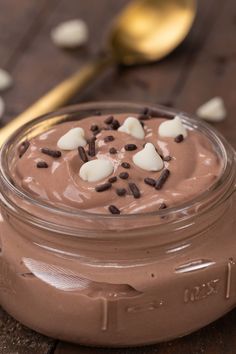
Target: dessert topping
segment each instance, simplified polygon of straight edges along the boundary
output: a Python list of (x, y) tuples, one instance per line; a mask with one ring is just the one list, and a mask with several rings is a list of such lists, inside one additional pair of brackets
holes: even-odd
[(107, 180), (109, 181), (107, 182), (114, 183), (117, 181), (117, 177), (115, 176), (111, 177)]
[(105, 119), (104, 123), (108, 125), (112, 123), (114, 119), (114, 117), (113, 116), (109, 116)]
[(166, 209), (167, 207), (167, 206), (164, 202), (160, 204), (159, 210)]
[(173, 118), (174, 119), (168, 120), (160, 124), (158, 132), (161, 137), (170, 137), (174, 138), (178, 136), (179, 135), (183, 135), (184, 139), (187, 135), (187, 131), (183, 124), (182, 123), (180, 118), (178, 115)]
[(116, 154), (117, 152), (116, 148), (113, 147), (109, 149), (109, 153), (112, 154)]
[(126, 144), (124, 147), (126, 151), (132, 151), (137, 149), (137, 146), (134, 144)]
[(99, 129), (98, 125), (94, 124), (92, 126), (91, 124), (90, 130), (93, 132), (95, 132), (99, 130)]
[(128, 117), (124, 122), (122, 126), (118, 129), (121, 132), (123, 132), (128, 134), (138, 139), (142, 139), (145, 137), (145, 133), (143, 128), (140, 122), (137, 118), (132, 117)]
[(118, 129), (120, 126), (120, 124), (118, 120), (114, 120), (114, 118), (110, 126), (112, 130), (118, 130)]
[(145, 113), (141, 114), (138, 116), (138, 119), (142, 121), (145, 120), (149, 120), (150, 118), (151, 117), (147, 114), (143, 114)]
[(108, 208), (111, 214), (120, 214), (120, 210), (114, 205), (110, 205), (109, 208)]
[(129, 178), (129, 174), (126, 172), (121, 172), (119, 175), (120, 178), (123, 179), (128, 179)]
[(88, 159), (85, 149), (81, 146), (79, 147), (78, 148), (79, 155), (81, 159), (84, 163), (89, 161), (88, 160)]
[(156, 180), (152, 178), (146, 177), (144, 180), (144, 182), (148, 185), (152, 186), (153, 188), (156, 184)]
[(102, 184), (95, 187), (95, 190), (98, 192), (102, 192), (107, 190), (111, 188), (112, 186), (112, 184), (108, 182), (103, 184)]
[(176, 136), (174, 140), (176, 143), (179, 143), (183, 141), (184, 139), (183, 135), (181, 134), (177, 136)]
[(147, 143), (142, 150), (137, 153), (133, 156), (133, 162), (134, 162), (136, 166), (140, 167), (142, 169), (149, 171), (158, 171), (162, 169), (164, 165), (163, 162), (162, 158), (160, 156), (157, 152), (153, 144), (151, 143)]
[(61, 152), (57, 150), (52, 150), (48, 148), (43, 148), (42, 147), (41, 152), (47, 155), (52, 157), (57, 158), (61, 157)]
[(121, 165), (123, 168), (128, 169), (131, 167), (129, 163), (127, 162), (122, 162)]
[(129, 183), (129, 186), (130, 190), (134, 197), (136, 199), (140, 198), (141, 194), (139, 189), (136, 184), (132, 182), (133, 183)]
[(117, 195), (120, 196), (125, 196), (127, 192), (125, 188), (117, 188), (116, 191)]
[(72, 150), (76, 149), (80, 146), (85, 146), (87, 143), (84, 137), (84, 131), (82, 128), (78, 127), (70, 129), (65, 135), (64, 135), (58, 140), (57, 145), (60, 149), (65, 150)]
[(108, 135), (110, 136), (106, 136), (104, 139), (105, 144), (106, 143), (109, 142), (114, 141), (114, 137), (112, 135)]
[(172, 157), (168, 155), (168, 156), (163, 157), (163, 161), (167, 162), (171, 161)]
[(163, 186), (168, 178), (170, 174), (170, 171), (168, 169), (164, 169), (161, 174), (157, 181), (156, 182), (155, 189), (160, 190)]
[(96, 151), (95, 142), (96, 138), (93, 138), (89, 140), (88, 145), (89, 145), (88, 154), (89, 156), (94, 157), (96, 155)]
[(92, 182), (96, 182), (101, 180), (107, 177), (111, 174), (113, 173), (114, 169), (112, 162), (108, 160), (104, 159), (96, 159), (87, 162), (82, 165), (79, 172), (80, 177), (85, 181)]
[(48, 164), (44, 161), (41, 161), (37, 162), (37, 168), (48, 168)]

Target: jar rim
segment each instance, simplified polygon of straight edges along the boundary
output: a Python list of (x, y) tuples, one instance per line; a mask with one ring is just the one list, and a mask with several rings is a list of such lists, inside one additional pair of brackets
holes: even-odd
[[(165, 217), (180, 212), (186, 212), (200, 203), (204, 202), (210, 194), (217, 192), (222, 185), (228, 180), (232, 169), (234, 158), (234, 150), (221, 134), (213, 128), (204, 122), (192, 117), (186, 113), (173, 109), (159, 105), (155, 105), (148, 103), (112, 102), (95, 102), (83, 103), (69, 106), (56, 111), (36, 118), (24, 125), (12, 134), (3, 145), (0, 152), (0, 184), (25, 201), (56, 215), (66, 216), (68, 215), (81, 218), (88, 217), (92, 220), (115, 220), (121, 222), (124, 220), (134, 220), (141, 217)], [(30, 195), (24, 190), (18, 186), (15, 186), (9, 173), (8, 167), (7, 156), (9, 151), (9, 147), (17, 141), (20, 141), (21, 137), (32, 131), (37, 124), (48, 121), (57, 117), (68, 117), (79, 112), (89, 111), (90, 116), (97, 111), (106, 111), (115, 114), (114, 110), (126, 109), (130, 114), (134, 110), (140, 112), (145, 106), (158, 113), (160, 117), (165, 117), (172, 118), (177, 114), (181, 115), (182, 120), (185, 124), (202, 131), (206, 135), (214, 141), (224, 158), (224, 165), (222, 168), (222, 172), (218, 179), (206, 190), (199, 195), (184, 203), (165, 209), (149, 212), (117, 215), (97, 213), (59, 206), (54, 206), (42, 200), (37, 199)], [(16, 206), (20, 209), (19, 205)]]

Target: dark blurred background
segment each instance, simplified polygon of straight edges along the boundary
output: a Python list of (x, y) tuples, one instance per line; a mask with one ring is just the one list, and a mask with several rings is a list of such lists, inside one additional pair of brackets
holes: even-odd
[[(3, 95), (7, 107), (4, 122), (18, 114), (48, 90), (72, 73), (85, 63), (98, 51), (102, 44), (112, 17), (129, 1), (125, 0), (36, 0), (0, 0), (0, 67), (9, 71), (13, 75), (14, 86)], [(214, 96), (220, 96), (224, 99), (228, 113), (228, 119), (223, 123), (219, 124), (219, 130), (224, 123), (224, 131), (232, 143), (234, 136), (229, 122), (233, 117), (236, 106), (235, 94), (236, 68), (236, 0), (199, 0), (197, 17), (194, 25), (188, 37), (182, 45), (169, 56), (160, 62), (128, 69), (122, 67), (109, 71), (95, 83), (76, 97), (73, 102), (96, 100), (137, 100), (166, 104), (194, 113), (197, 107)], [(75, 51), (62, 50), (53, 44), (50, 37), (51, 29), (62, 22), (74, 18), (81, 18), (88, 24), (90, 34), (88, 43), (83, 47)]]

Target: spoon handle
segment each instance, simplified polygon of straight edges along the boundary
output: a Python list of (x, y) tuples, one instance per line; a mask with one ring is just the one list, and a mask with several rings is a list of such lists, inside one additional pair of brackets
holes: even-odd
[(83, 88), (88, 84), (102, 72), (106, 68), (113, 63), (112, 59), (106, 56), (102, 58), (98, 58), (87, 64), (85, 66), (70, 77), (65, 80), (52, 89), (37, 101), (31, 106), (18, 116), (0, 130), (0, 146), (4, 143), (7, 138), (17, 129), (34, 118), (43, 114), (48, 113), (65, 105), (76, 93)]

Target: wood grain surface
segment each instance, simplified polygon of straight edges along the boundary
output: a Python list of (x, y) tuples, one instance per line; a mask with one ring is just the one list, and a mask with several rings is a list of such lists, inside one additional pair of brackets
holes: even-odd
[[(14, 86), (3, 95), (7, 109), (1, 124), (5, 123), (25, 109), (45, 92), (84, 64), (90, 58), (98, 52), (105, 41), (107, 31), (111, 19), (127, 1), (123, 0), (49, 0), (0, 0), (0, 66), (10, 71), (14, 79)], [(117, 67), (111, 69), (92, 85), (74, 98), (71, 102), (78, 102), (94, 100), (124, 100), (154, 102), (176, 107), (193, 114), (200, 104), (214, 96), (220, 96), (224, 98), (228, 113), (227, 120), (215, 125), (236, 148), (236, 4), (235, 0), (198, 0), (198, 14), (192, 30), (185, 42), (173, 53), (161, 62), (131, 68)], [(0, 309), (0, 354), (155, 354), (236, 354), (236, 310), (232, 311), (220, 320), (193, 334), (175, 341), (148, 347), (127, 349), (101, 349), (81, 347), (59, 342), (42, 336), (22, 326)], [(88, 24), (90, 32), (89, 45), (73, 52), (64, 51), (55, 47), (50, 40), (50, 30), (59, 22), (76, 17), (83, 18)]]

